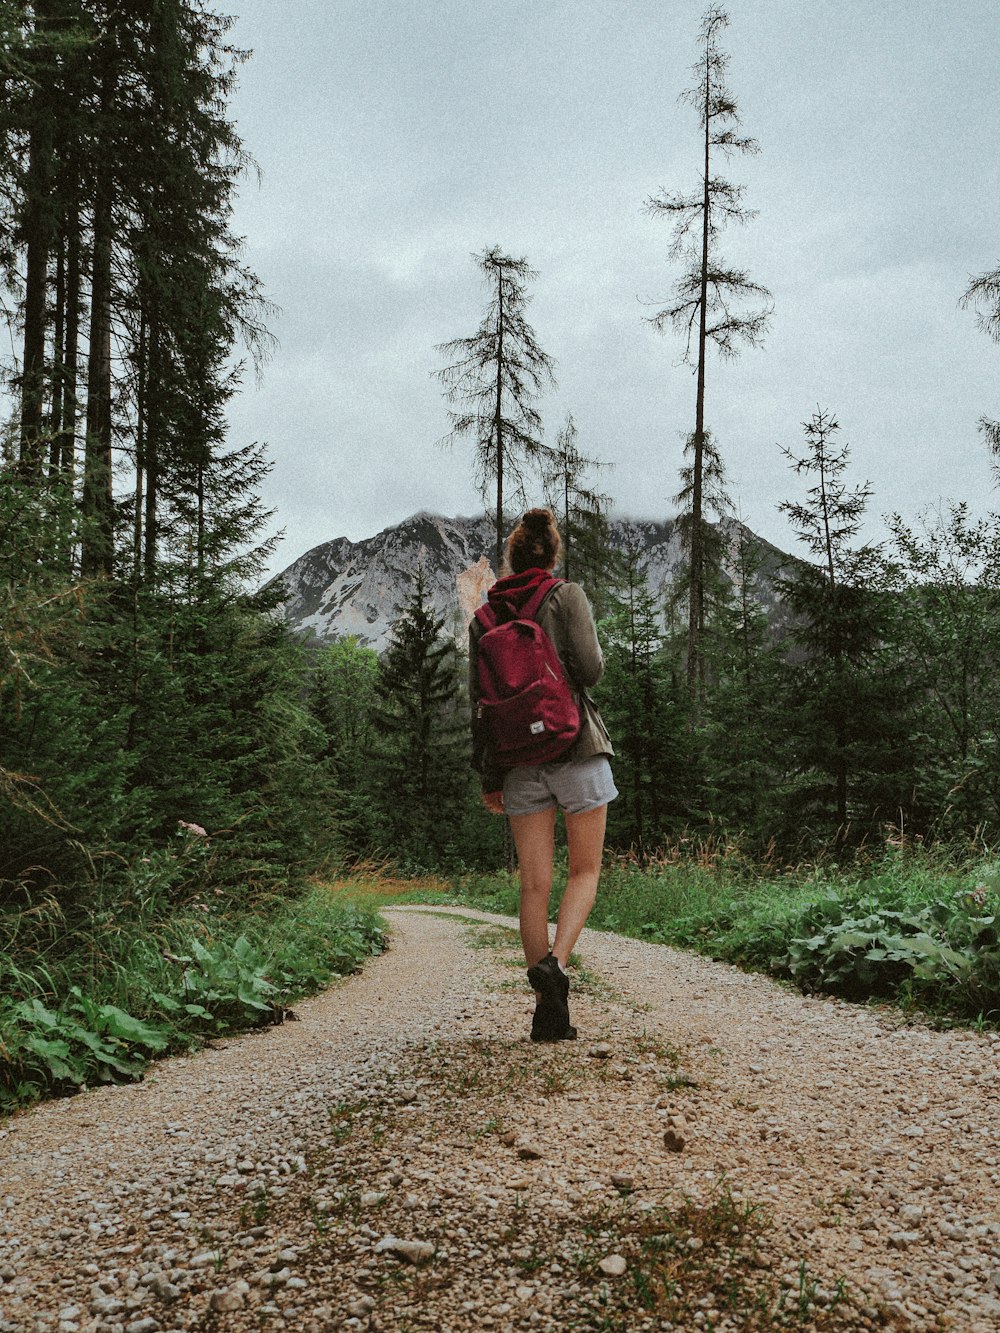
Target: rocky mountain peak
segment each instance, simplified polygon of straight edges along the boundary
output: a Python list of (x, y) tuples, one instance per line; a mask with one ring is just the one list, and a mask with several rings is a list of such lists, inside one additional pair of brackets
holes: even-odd
[[(284, 590), (281, 613), (290, 626), (323, 642), (350, 635), (379, 652), (388, 644), (392, 624), (408, 598), (416, 570), (422, 563), (429, 601), (459, 642), (463, 642), (469, 621), (495, 578), (493, 567), (495, 536), (493, 519), (490, 515), (450, 518), (424, 511), (357, 543), (341, 537), (311, 549), (275, 577)], [(612, 547), (623, 547), (627, 531), (638, 537), (642, 547), (640, 563), (652, 593), (664, 602), (684, 560), (675, 519), (612, 519), (609, 540)], [(756, 591), (765, 606), (775, 598), (767, 577)], [(780, 559), (780, 553), (769, 547), (772, 568)]]

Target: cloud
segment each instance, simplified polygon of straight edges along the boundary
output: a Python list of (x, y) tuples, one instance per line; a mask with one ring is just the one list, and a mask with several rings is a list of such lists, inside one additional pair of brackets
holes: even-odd
[[(256, 49), (233, 105), (242, 135), (265, 169), (263, 187), (246, 186), (236, 212), (250, 261), (281, 308), (279, 349), (259, 390), (248, 387), (231, 411), (234, 436), (269, 440), (275, 464), (266, 498), (289, 533), (276, 565), (337, 534), (360, 539), (420, 508), (472, 513), (479, 503), (463, 451), (441, 452), (436, 443), (448, 428), (435, 345), (475, 329), (484, 297), (470, 254), (496, 242), (539, 270), (530, 315), (541, 344), (558, 362), (559, 387), (540, 403), (551, 434), (572, 410), (584, 449), (616, 465), (606, 480), (620, 511), (656, 515), (671, 511), (683, 439), (693, 426), (694, 385), (676, 337), (657, 335), (643, 319), (672, 286), (668, 227), (643, 214), (643, 201), (661, 187), (689, 189), (698, 181), (698, 120), (676, 97), (688, 81), (703, 4), (634, 0), (619, 8), (588, 0), (470, 5), (464, 0), (372, 0), (364, 5), (242, 0), (236, 37)], [(725, 237), (724, 253), (775, 294), (774, 324), (764, 349), (709, 369), (708, 412), (747, 522), (775, 542), (789, 539), (776, 505), (795, 485), (776, 445), (801, 440), (801, 423), (820, 402), (838, 415), (858, 468), (875, 486), (874, 508), (916, 512), (946, 493), (989, 501), (989, 468), (974, 424), (982, 411), (996, 412), (997, 350), (956, 305), (970, 275), (1000, 261), (993, 227), (1000, 106), (992, 95), (995, 8), (979, 0), (959, 8), (916, 0), (905, 16), (855, 0), (834, 7), (745, 0), (727, 33), (733, 91), (762, 152), (724, 169), (745, 186), (757, 220)]]

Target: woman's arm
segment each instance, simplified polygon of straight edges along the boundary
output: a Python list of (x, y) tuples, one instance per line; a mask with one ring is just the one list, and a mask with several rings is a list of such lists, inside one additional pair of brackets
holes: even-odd
[(563, 631), (561, 648), (563, 664), (572, 683), (579, 688), (586, 689), (596, 685), (603, 675), (604, 662), (593, 616), (586, 594), (578, 584), (566, 583), (558, 591), (561, 603)]

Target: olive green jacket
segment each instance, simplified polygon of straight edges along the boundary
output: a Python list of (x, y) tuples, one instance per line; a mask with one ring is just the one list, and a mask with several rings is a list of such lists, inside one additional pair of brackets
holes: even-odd
[[(556, 763), (614, 753), (609, 734), (588, 691), (603, 676), (604, 662), (589, 602), (582, 588), (572, 582), (561, 582), (545, 597), (537, 616), (538, 623), (550, 639), (556, 651), (580, 709), (582, 729), (573, 745)], [(478, 620), (472, 619), (469, 632), (469, 690), (473, 747), (473, 766), (480, 774), (484, 791), (495, 791), (501, 789), (504, 770), (496, 765), (487, 742), (477, 732), (478, 683), (477, 656), (478, 641), (484, 631)]]

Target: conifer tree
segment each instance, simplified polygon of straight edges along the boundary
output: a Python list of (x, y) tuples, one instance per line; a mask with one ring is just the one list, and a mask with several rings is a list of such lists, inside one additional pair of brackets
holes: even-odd
[[(225, 467), (216, 445), (235, 345), (241, 340), (256, 358), (264, 352), (266, 307), (254, 277), (240, 263), (228, 223), (232, 193), (248, 159), (222, 110), (242, 54), (228, 44), (230, 23), (199, 0), (46, 0), (36, 5), (5, 6), (10, 38), (0, 128), (0, 264), (20, 296), (21, 353), (8, 372), (19, 394), (18, 449), (22, 474), (39, 482), (47, 458), (49, 479), (77, 492), (81, 500), (80, 559), (84, 574), (108, 576), (118, 561), (153, 585), (160, 543), (173, 540), (171, 524), (191, 525), (196, 565), (204, 567), (205, 506), (197, 497)], [(134, 468), (130, 498), (115, 495), (115, 478)], [(127, 515), (132, 526), (131, 553), (115, 549)], [(74, 477), (77, 424), (83, 427), (82, 477)]]
[(309, 681), (308, 707), (324, 733), (323, 759), (334, 781), (338, 849), (353, 859), (380, 852), (381, 835), (380, 818), (372, 803), (373, 732), (380, 661), (374, 651), (360, 646), (353, 636), (337, 640), (317, 652)]
[(29, 476), (40, 474), (42, 466), (43, 403), (46, 370), (45, 347), (48, 266), (53, 240), (52, 184), (57, 90), (56, 67), (48, 37), (55, 16), (52, 3), (40, 0), (33, 6), (33, 30), (27, 52), (30, 68), (29, 122), (27, 156), (19, 231), (25, 251), (25, 293), (23, 305), (23, 352), (21, 384), (20, 456), (22, 469)]
[(470, 787), (465, 723), (460, 710), (461, 680), (455, 643), (444, 631), (445, 619), (435, 615), (430, 605), (423, 566), (419, 565), (414, 578), (412, 592), (392, 630), (390, 643), (379, 663), (376, 718), (382, 742), (378, 745), (380, 806), (390, 834), (392, 854), (425, 865), (438, 863), (449, 844), (455, 840)]
[[(993, 341), (1000, 342), (1000, 267), (972, 280), (961, 301), (962, 306), (976, 308), (979, 326)], [(983, 415), (978, 424), (995, 458), (1000, 458), (1000, 422)]]
[(909, 816), (911, 830), (932, 837), (950, 838), (977, 827), (994, 831), (1000, 824), (1000, 701), (996, 687), (997, 664), (1000, 660), (1000, 516), (993, 514), (974, 520), (966, 503), (957, 503), (913, 526), (897, 515), (889, 517), (893, 566), (898, 577), (891, 590), (889, 639), (904, 682), (900, 692), (911, 702), (908, 755), (913, 796)]
[(62, 310), (65, 269), (60, 243), (60, 218), (66, 202), (64, 165), (69, 126), (79, 127), (86, 110), (77, 104), (72, 71), (79, 65), (87, 40), (80, 27), (78, 0), (44, 0), (33, 5), (7, 3), (0, 7), (0, 236), (0, 275), (17, 295), (21, 337), (20, 362), (9, 371), (18, 399), (18, 451), (22, 476), (39, 481), (48, 452), (46, 440), (56, 423), (45, 409), (52, 367), (47, 344), (50, 311), (54, 303), (57, 321)]
[(540, 346), (525, 314), (530, 298), (526, 285), (538, 276), (523, 257), (515, 260), (495, 246), (473, 257), (483, 274), (489, 298), (483, 320), (475, 334), (439, 345), (438, 350), (452, 361), (435, 374), (445, 386), (447, 401), (460, 409), (450, 413), (452, 428), (449, 440), (470, 436), (473, 443), (476, 479), (485, 503), (492, 487), (495, 495), (495, 570), (499, 576), (504, 540), (504, 507), (512, 492), (523, 499), (525, 468), (543, 458), (542, 421), (534, 402), (545, 387), (554, 383), (553, 362)]
[(726, 564), (730, 576), (725, 594), (718, 599), (710, 625), (707, 653), (712, 686), (704, 714), (705, 754), (712, 791), (711, 808), (729, 828), (766, 839), (770, 836), (767, 813), (778, 772), (775, 738), (783, 729), (777, 708), (780, 695), (781, 647), (775, 643), (759, 595), (766, 583), (764, 547), (741, 522), (734, 522), (725, 532), (728, 548)]
[(601, 623), (601, 636), (607, 646), (604, 677), (594, 693), (617, 748), (616, 780), (623, 797), (609, 808), (609, 837), (619, 845), (629, 846), (642, 858), (655, 849), (667, 833), (682, 825), (697, 803), (698, 783), (689, 727), (687, 701), (663, 653), (659, 614), (643, 568), (641, 534), (632, 526), (625, 530), (617, 583), (610, 596), (612, 611)]
[(685, 531), (689, 564), (688, 581), (687, 680), (693, 698), (702, 690), (704, 671), (705, 588), (714, 551), (708, 549), (709, 531), (707, 516), (713, 509), (721, 516), (724, 511), (721, 455), (706, 425), (706, 362), (710, 344), (724, 357), (735, 357), (740, 343), (759, 345), (770, 317), (769, 291), (751, 280), (746, 271), (727, 266), (718, 251), (719, 234), (728, 223), (744, 223), (755, 215), (743, 205), (743, 188), (715, 174), (717, 158), (758, 152), (756, 141), (740, 134), (738, 108), (725, 82), (729, 61), (718, 40), (730, 21), (724, 9), (713, 5), (704, 15), (699, 36), (701, 54), (693, 69), (694, 82), (681, 97), (698, 111), (702, 132), (703, 162), (699, 187), (689, 195), (664, 191), (646, 201), (649, 213), (670, 218), (675, 223), (671, 255), (685, 264), (670, 302), (651, 321), (659, 331), (672, 326), (685, 337), (685, 360), (694, 367), (696, 378), (695, 424), (684, 450), (690, 461), (683, 474), (680, 500), (686, 512)]
[(607, 516), (609, 497), (588, 484), (588, 472), (609, 466), (583, 454), (578, 445), (578, 433), (572, 414), (568, 414), (549, 453), (544, 472), (546, 501), (558, 517), (563, 543), (561, 571), (565, 578), (582, 584), (597, 615), (602, 614), (604, 595), (611, 576), (613, 562), (609, 546), (610, 525)]
[[(19, 514), (17, 531), (30, 537), (16, 570), (0, 571), (0, 599), (34, 605), (31, 583), (47, 579), (39, 606), (74, 609), (87, 598), (64, 662), (55, 647), (32, 675), (29, 710), (6, 709), (12, 695), (0, 686), (0, 769), (35, 773), (47, 798), (65, 810), (84, 844), (96, 847), (173, 834), (178, 817), (240, 830), (234, 837), (261, 866), (303, 853), (323, 835), (323, 783), (302, 786), (321, 733), (300, 702), (302, 668), (282, 629), (259, 615), (274, 593), (248, 594), (268, 549), (258, 491), (268, 465), (259, 446), (226, 444), (224, 410), (240, 379), (239, 347), (261, 354), (266, 310), (256, 280), (240, 263), (230, 218), (233, 190), (248, 162), (224, 107), (241, 54), (228, 45), (230, 23), (202, 0), (51, 0), (32, 6), (0, 0), (0, 276), (12, 291), (16, 342), (2, 369), (12, 398), (10, 467), (0, 468), (0, 518)], [(27, 851), (54, 873), (86, 852)], [(2, 824), (0, 835), (16, 869), (23, 828)], [(73, 550), (76, 569), (89, 577), (82, 589), (71, 584)]]
[(780, 504), (813, 560), (790, 565), (778, 585), (795, 619), (791, 637), (804, 650), (801, 660), (789, 666), (783, 708), (795, 776), (790, 795), (790, 813), (795, 823), (809, 822), (810, 831), (845, 841), (855, 821), (866, 827), (880, 805), (882, 820), (893, 818), (900, 796), (883, 778), (898, 770), (901, 708), (899, 682), (893, 675), (891, 659), (884, 654), (886, 601), (878, 595), (884, 578), (880, 550), (869, 545), (854, 547), (871, 489), (867, 483), (851, 488), (846, 478), (850, 447), (836, 443), (840, 426), (832, 414), (819, 409), (805, 425), (806, 450), (800, 455), (784, 450), (795, 472), (812, 480), (805, 501), (787, 501)]

